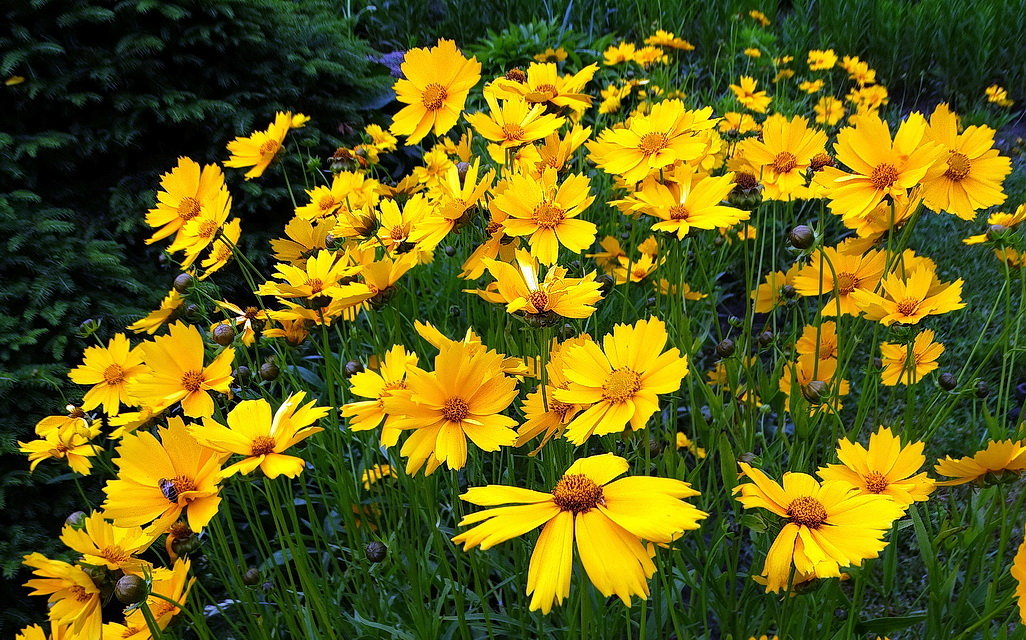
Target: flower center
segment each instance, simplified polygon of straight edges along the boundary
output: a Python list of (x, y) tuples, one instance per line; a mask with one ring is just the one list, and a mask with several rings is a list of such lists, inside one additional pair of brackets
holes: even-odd
[(735, 172), (734, 181), (738, 188), (744, 191), (749, 191), (756, 188), (759, 184), (757, 179), (753, 174), (746, 172)]
[(795, 155), (789, 152), (785, 151), (777, 154), (773, 162), (773, 168), (778, 173), (786, 173), (794, 170), (797, 165), (797, 159)]
[(532, 291), (527, 297), (528, 302), (535, 308), (538, 313), (545, 311), (549, 301), (547, 294), (541, 291)]
[(872, 471), (865, 477), (866, 489), (871, 493), (878, 494), (883, 492), (889, 484), (887, 479), (884, 475), (877, 471)]
[(103, 374), (103, 378), (105, 383), (112, 386), (122, 384), (125, 378), (124, 375), (125, 373), (123, 368), (118, 364), (111, 364), (104, 369)]
[(247, 319), (251, 320), (256, 319), (259, 313), (259, 309), (255, 307), (250, 306), (245, 309), (243, 316)]
[(556, 226), (565, 219), (565, 211), (547, 202), (543, 202), (536, 207), (533, 212), (533, 216), (539, 227), (546, 228), (551, 228)]
[(447, 399), (442, 408), (442, 415), (447, 421), (454, 422), (462, 422), (469, 414), (469, 407), (466, 401), (457, 397)]
[(527, 75), (522, 69), (518, 68), (513, 68), (505, 73), (505, 79), (522, 84), (527, 81)]
[[(558, 92), (555, 86), (551, 84), (543, 84), (536, 87), (535, 92), (546, 95), (546, 100), (550, 100), (558, 95)], [(536, 102), (544, 101), (545, 100), (540, 100)]]
[(318, 202), (318, 206), (321, 211), (326, 211), (332, 209), (336, 205), (336, 201), (332, 195), (328, 194), (321, 197)]
[(567, 404), (551, 398), (548, 399), (548, 411), (559, 416), (560, 420), (563, 421), (567, 413), (573, 408), (573, 404)]
[(971, 162), (967, 156), (961, 153), (952, 153), (947, 160), (948, 167), (944, 175), (948, 178), (954, 181), (960, 181), (966, 177), (969, 173), (971, 168)]
[(263, 157), (273, 157), (279, 150), (281, 146), (277, 140), (268, 140), (261, 144), (259, 150), (259, 154)]
[(687, 220), (690, 214), (686, 207), (682, 205), (674, 205), (669, 208), (670, 220)]
[(912, 316), (918, 311), (921, 301), (913, 298), (906, 298), (897, 303), (896, 309), (899, 313), (905, 316)]
[(212, 237), (219, 227), (218, 223), (213, 220), (204, 220), (200, 222), (196, 235), (200, 238), (208, 238)]
[(171, 479), (163, 478), (159, 479), (157, 485), (161, 492), (168, 501), (173, 503), (177, 503), (180, 495), (185, 492), (198, 490), (195, 483), (190, 477), (180, 475)]
[(813, 529), (819, 528), (826, 520), (828, 515), (823, 505), (817, 499), (807, 496), (801, 496), (792, 501), (788, 506), (786, 512), (793, 523)]
[(182, 220), (187, 221), (197, 216), (200, 212), (201, 206), (199, 201), (195, 198), (187, 196), (180, 200), (178, 208), (178, 215)]
[(836, 279), (836, 284), (839, 295), (846, 295), (851, 294), (858, 285), (861, 280), (856, 275), (848, 272), (842, 272), (837, 274)]
[(130, 554), (128, 553), (118, 545), (113, 545), (102, 548), (100, 555), (111, 563), (118, 564), (125, 562), (130, 558)]
[(80, 585), (75, 585), (70, 588), (70, 590), (74, 596), (76, 601), (80, 602), (84, 602), (90, 599), (91, 594), (87, 593), (84, 587)]
[(621, 403), (633, 397), (637, 391), (641, 388), (641, 375), (628, 367), (613, 370), (603, 385), (603, 395), (604, 399), (614, 403)]
[(880, 190), (889, 189), (896, 181), (899, 175), (897, 169), (892, 165), (888, 163), (883, 163), (874, 168), (870, 177), (871, 183), (873, 187)]
[(818, 153), (810, 160), (810, 167), (813, 171), (817, 171), (827, 166), (833, 166), (833, 160), (827, 153)]
[(181, 379), (181, 384), (185, 389), (191, 393), (199, 392), (204, 381), (204, 376), (203, 371), (189, 370), (184, 372)]
[(521, 125), (514, 123), (510, 123), (503, 125), (502, 130), (507, 141), (523, 141), (526, 132)]
[(652, 155), (665, 148), (669, 145), (669, 141), (668, 136), (662, 133), (654, 132), (643, 135), (640, 139), (638, 147), (642, 153), (646, 156)]
[(317, 294), (323, 291), (324, 287), (324, 282), (320, 279), (312, 278), (308, 279), (306, 283), (311, 289), (312, 294)]
[(435, 83), (431, 83), (426, 86), (422, 97), (422, 105), (431, 112), (442, 108), (444, 102), (448, 95), (446, 89), (442, 85)]
[(254, 438), (251, 444), (251, 455), (254, 456), (267, 455), (273, 453), (275, 448), (275, 440), (268, 436), (261, 435)]
[(391, 229), (389, 233), (390, 238), (395, 241), (401, 241), (406, 240), (407, 234), (404, 228), (400, 226), (396, 226)]
[(605, 505), (602, 488), (589, 478), (582, 474), (563, 475), (557, 483), (552, 492), (554, 503), (563, 511), (570, 511), (576, 514), (586, 512), (600, 504)]

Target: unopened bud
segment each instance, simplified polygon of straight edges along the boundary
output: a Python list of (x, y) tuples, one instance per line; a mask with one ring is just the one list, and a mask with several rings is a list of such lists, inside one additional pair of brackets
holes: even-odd
[(735, 350), (735, 345), (734, 341), (728, 338), (725, 338), (718, 343), (715, 348), (715, 352), (718, 357), (723, 358), (731, 356)]
[(261, 578), (259, 570), (255, 567), (251, 567), (243, 574), (242, 580), (245, 585), (252, 586), (256, 585), (260, 582)]
[(772, 343), (774, 339), (774, 335), (771, 331), (767, 330), (760, 333), (757, 338), (759, 345), (765, 347)]
[(789, 241), (792, 246), (798, 249), (803, 250), (810, 248), (814, 244), (815, 238), (815, 234), (811, 227), (804, 225), (798, 225), (791, 230), (788, 236)]
[(811, 404), (816, 405), (821, 403), (823, 398), (827, 391), (827, 383), (819, 380), (814, 380), (809, 383), (801, 387), (801, 392), (804, 398)]
[(939, 379), (939, 383), (941, 387), (945, 390), (950, 391), (956, 388), (958, 384), (957, 378), (953, 374), (945, 372), (941, 375)]
[(350, 360), (345, 365), (344, 371), (346, 377), (351, 377), (356, 374), (364, 371), (364, 365), (358, 361)]
[(66, 519), (65, 524), (77, 530), (80, 530), (84, 528), (87, 515), (81, 511), (77, 511), (70, 514)]
[(264, 380), (269, 381), (275, 380), (279, 376), (280, 372), (278, 366), (272, 363), (265, 363), (260, 366), (259, 373), (260, 377)]
[(383, 561), (387, 554), (387, 547), (379, 541), (372, 541), (365, 546), (365, 554), (368, 560), (373, 563), (379, 563)]
[(194, 277), (188, 273), (181, 273), (173, 280), (173, 289), (179, 293), (185, 293), (192, 285), (194, 281)]
[(978, 398), (985, 398), (990, 395), (990, 389), (986, 382), (980, 380), (976, 385), (975, 389), (975, 393)]
[(456, 251), (455, 247), (451, 246), (452, 245), (448, 245), (444, 247), (444, 252), (447, 256), (451, 257), (455, 255)]
[(612, 290), (615, 283), (614, 278), (608, 274), (601, 274), (594, 279), (600, 284), (599, 292), (604, 298)]
[(227, 346), (231, 345), (235, 338), (236, 334), (235, 329), (231, 326), (227, 324), (220, 324), (215, 326), (212, 332), (212, 337), (214, 342), (221, 346)]
[(233, 379), (238, 383), (245, 383), (252, 377), (252, 371), (248, 366), (240, 365), (232, 372)]
[(142, 577), (136, 575), (128, 574), (120, 578), (115, 585), (114, 592), (116, 598), (122, 603), (128, 605), (135, 604), (141, 602), (146, 598), (148, 591), (146, 583)]

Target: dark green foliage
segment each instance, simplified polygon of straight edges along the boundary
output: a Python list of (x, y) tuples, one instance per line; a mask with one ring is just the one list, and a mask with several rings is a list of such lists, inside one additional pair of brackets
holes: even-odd
[[(21, 75), (25, 82), (0, 87), (0, 289), (0, 447), (3, 478), (0, 500), (4, 513), (19, 513), (18, 523), (0, 522), (0, 568), (5, 578), (0, 595), (4, 602), (24, 601), (23, 573), (12, 580), (24, 552), (54, 550), (42, 542), (53, 539), (72, 500), (60, 505), (60, 496), (78, 496), (62, 462), (50, 462), (31, 479), (24, 457), (16, 453), (15, 439), (31, 439), (31, 426), (47, 413), (57, 413), (83, 392), (67, 382), (66, 372), (80, 357), (87, 341), (74, 337), (82, 320), (99, 319), (101, 341), (156, 305), (175, 274), (158, 270), (159, 248), (143, 248), (143, 214), (152, 204), (160, 174), (170, 169), (183, 154), (205, 164), (226, 159), (225, 142), (269, 123), (277, 110), (301, 111), (313, 117), (301, 138), (320, 145), (316, 153), (331, 153), (344, 123), (358, 123), (363, 107), (381, 103), (391, 84), (369, 59), (376, 54), (351, 32), (350, 21), (334, 3), (320, 1), (240, 0), (209, 2), (186, 0), (38, 0), (7, 3), (0, 38), (0, 80)], [(244, 223), (247, 236), (264, 229), (279, 230), (291, 209), (281, 189), (262, 192), (257, 184), (246, 184)], [(5, 607), (0, 619), (0, 636), (13, 633), (14, 609)], [(233, 190), (240, 188), (241, 173), (230, 170)]]

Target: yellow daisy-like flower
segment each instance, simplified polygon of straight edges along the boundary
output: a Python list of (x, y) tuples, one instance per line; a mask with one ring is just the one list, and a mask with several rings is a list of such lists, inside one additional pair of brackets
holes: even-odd
[(133, 350), (125, 335), (119, 333), (114, 336), (105, 347), (88, 347), (84, 353), (83, 364), (70, 371), (69, 378), (77, 384), (93, 386), (84, 394), (82, 409), (89, 410), (102, 405), (104, 412), (111, 417), (118, 415), (122, 404), (132, 406), (134, 403), (128, 393), (128, 385), (130, 381), (145, 370), (141, 350), (137, 347)]
[(177, 312), (184, 304), (184, 300), (177, 290), (172, 289), (168, 293), (161, 301), (159, 308), (149, 314), (143, 318), (127, 326), (132, 332), (153, 334), (163, 326), (171, 321)]
[(308, 258), (316, 254), (318, 250), (327, 248), (327, 238), (336, 223), (330, 218), (318, 221), (310, 221), (295, 217), (285, 227), (284, 232), (286, 237), (271, 240), (270, 244), (276, 260), (289, 263), (299, 268), (303, 268)]
[(842, 465), (833, 464), (820, 468), (817, 473), (825, 481), (842, 481), (850, 483), (866, 494), (879, 494), (888, 496), (901, 506), (906, 507), (916, 501), (925, 501), (934, 488), (934, 482), (925, 472), (917, 473), (927, 461), (923, 453), (925, 442), (914, 442), (903, 446), (900, 438), (892, 433), (890, 429), (882, 426), (870, 436), (868, 450), (859, 443), (853, 443), (846, 439), (839, 440), (837, 454)]
[(338, 252), (323, 249), (308, 258), (303, 268), (281, 263), (277, 264), (273, 276), (282, 282), (270, 280), (260, 285), (257, 290), (256, 294), (288, 298), (300, 298), (311, 299), (318, 298), (339, 299), (347, 297), (353, 292), (348, 281), (360, 271), (360, 267), (353, 266)]
[(118, 527), (113, 525), (98, 511), (85, 518), (83, 527), (64, 526), (60, 538), (70, 549), (82, 554), (81, 562), (95, 566), (103, 566), (112, 571), (121, 570), (130, 573), (139, 574), (146, 562), (135, 557), (146, 550), (154, 542), (154, 537), (144, 532), (141, 527)]
[(765, 91), (756, 91), (758, 83), (755, 79), (749, 76), (741, 76), (738, 84), (733, 84), (729, 85), (739, 103), (750, 110), (759, 113), (766, 113), (769, 105), (772, 99)]
[(996, 212), (990, 215), (987, 220), (988, 228), (988, 233), (980, 234), (972, 236), (962, 241), (966, 244), (980, 244), (986, 242), (990, 239), (990, 230), (995, 228), (999, 231), (1004, 231), (1000, 228), (1011, 229), (1026, 221), (1026, 203), (1019, 206), (1013, 214), (1009, 214), (1004, 212)]
[(208, 365), (204, 366), (204, 347), (202, 335), (195, 327), (178, 322), (170, 326), (169, 335), (158, 336), (151, 342), (140, 344), (144, 363), (148, 370), (134, 378), (129, 386), (129, 392), (144, 405), (157, 412), (180, 401), (184, 415), (192, 417), (210, 417), (214, 412), (214, 403), (209, 391), (226, 394), (232, 379), (231, 375), (234, 349), (227, 347)]
[(572, 404), (559, 401), (552, 396), (556, 390), (569, 388), (570, 382), (564, 374), (565, 354), (570, 347), (582, 344), (591, 340), (590, 336), (586, 334), (553, 345), (545, 368), (548, 374), (547, 386), (544, 390), (540, 387), (526, 396), (521, 406), (526, 421), (517, 429), (517, 439), (515, 446), (520, 447), (538, 435), (544, 434), (538, 446), (530, 455), (534, 455), (553, 437), (557, 437), (562, 434), (566, 426), (581, 411), (587, 408), (587, 404)]
[(989, 442), (987, 447), (973, 456), (967, 456), (956, 460), (948, 456), (938, 461), (934, 468), (937, 474), (955, 479), (937, 482), (937, 486), (953, 486), (976, 481), (982, 482), (986, 476), (993, 476), (996, 480), (1008, 475), (1019, 476), (1026, 468), (1026, 442), (1006, 440)]
[(807, 63), (811, 71), (824, 70), (832, 69), (837, 63), (838, 57), (832, 49), (826, 50), (809, 50), (807, 58)]
[(960, 309), (966, 306), (961, 300), (963, 280), (959, 279), (952, 283), (939, 283), (933, 269), (925, 265), (913, 269), (905, 277), (897, 270), (881, 280), (880, 285), (883, 295), (869, 290), (854, 290), (852, 296), (857, 304), (865, 310), (867, 317), (888, 326), (896, 322), (903, 324), (917, 324), (928, 315), (937, 315)]
[(927, 138), (940, 144), (949, 153), (943, 162), (937, 162), (923, 180), (924, 196), (926, 206), (935, 211), (947, 211), (965, 220), (972, 220), (979, 210), (1002, 204), (1007, 197), (1002, 189), (1002, 181), (1011, 171), (1011, 159), (1000, 155), (994, 147), (994, 130), (985, 126), (972, 126), (959, 133), (960, 124), (958, 116), (951, 111), (947, 104), (941, 104), (935, 110), (930, 119)]
[(796, 352), (801, 355), (807, 355), (822, 360), (838, 357), (839, 344), (836, 329), (836, 321), (825, 321), (818, 325), (807, 325), (795, 345)]
[(846, 114), (846, 111), (843, 102), (831, 96), (824, 96), (817, 101), (813, 108), (816, 115), (815, 120), (816, 123), (832, 127), (840, 122)]
[(189, 427), (179, 418), (169, 418), (168, 425), (157, 430), (160, 439), (150, 432), (138, 432), (126, 435), (117, 448), (115, 462), (119, 469), (117, 478), (108, 481), (104, 489), (107, 497), (103, 505), (104, 515), (114, 521), (115, 525), (125, 527), (140, 526), (153, 522), (150, 530), (159, 536), (184, 512), (193, 531), (199, 532), (216, 513), (219, 505), (218, 487), (222, 462), (228, 456), (203, 446), (189, 432)]
[(406, 472), (412, 475), (426, 465), (426, 474), (433, 473), (443, 462), (451, 469), (460, 469), (467, 463), (467, 438), (484, 451), (496, 451), (515, 442), (516, 434), (511, 428), (517, 422), (501, 414), (517, 396), (516, 379), (502, 374), (502, 355), (471, 344), (451, 343), (443, 346), (435, 359), (435, 370), (430, 372), (411, 367), (407, 373), (405, 390), (394, 390), (384, 400), (384, 409), (388, 414), (397, 416), (395, 428), (414, 430), (402, 446), (400, 453), (408, 458)]
[(849, 167), (850, 172), (829, 165), (816, 174), (815, 181), (825, 189), (831, 211), (844, 219), (863, 217), (877, 207), (885, 197), (903, 196), (922, 181), (943, 152), (943, 148), (927, 138), (927, 123), (921, 114), (913, 113), (900, 125), (892, 140), (889, 125), (875, 114), (865, 114), (852, 117), (855, 126), (840, 129), (834, 149), (837, 160)]
[(245, 175), (246, 180), (261, 176), (281, 150), (285, 137), (290, 129), (303, 127), (309, 118), (302, 114), (293, 114), (289, 112), (277, 112), (274, 120), (266, 130), (257, 131), (247, 137), (239, 137), (228, 143), (227, 149), (231, 154), (230, 158), (223, 164), (227, 167), (240, 168), (252, 167)]
[(543, 526), (532, 554), (527, 579), (527, 594), (532, 596), (529, 608), (546, 614), (568, 597), (575, 545), (591, 583), (606, 597), (615, 595), (630, 607), (632, 595), (646, 600), (650, 592), (647, 581), (657, 570), (643, 541), (669, 545), (686, 531), (694, 530), (707, 515), (684, 500), (699, 495), (689, 484), (675, 479), (640, 476), (615, 479), (628, 470), (627, 460), (609, 453), (577, 460), (569, 467), (550, 493), (499, 485), (472, 488), (460, 496), (462, 500), (481, 506), (496, 507), (465, 516), (459, 525), (478, 525), (453, 538), (454, 543), (463, 544), (466, 551), (477, 546), (484, 550)]
[(496, 172), (492, 169), (480, 176), (480, 159), (475, 159), (463, 173), (455, 163), (447, 169), (437, 187), (437, 197), (432, 200), (433, 211), (417, 224), (410, 233), (409, 241), (417, 244), (419, 248), (425, 251), (431, 250), (451, 231), (468, 220), (469, 214), (490, 188)]
[(397, 416), (386, 414), (384, 401), (393, 391), (406, 389), (405, 379), (408, 372), (417, 366), (417, 356), (413, 353), (408, 353), (402, 345), (395, 345), (385, 354), (378, 371), (366, 370), (357, 373), (351, 377), (350, 393), (371, 400), (350, 402), (341, 408), (342, 415), (351, 419), (349, 427), (353, 431), (362, 431), (374, 429), (384, 421), (380, 439), (381, 445), (385, 447), (395, 446), (402, 431), (394, 426)]
[[(180, 612), (180, 608), (171, 603), (185, 604), (190, 589), (196, 578), (188, 578), (191, 562), (187, 559), (176, 559), (171, 570), (160, 568), (153, 570), (149, 593), (146, 602), (159, 629), (166, 629), (176, 615)], [(126, 616), (124, 624), (108, 623), (103, 626), (103, 638), (116, 638), (126, 640), (148, 640), (152, 637), (143, 612), (139, 608), (131, 610)], [(164, 598), (157, 597), (158, 594)]]
[[(255, 343), (257, 331), (263, 328), (270, 317), (266, 310), (262, 310), (254, 306), (248, 306), (244, 309), (226, 301), (213, 301), (216, 306), (229, 317), (228, 323), (232, 324), (242, 329), (242, 341), (245, 346), (251, 346)], [(218, 326), (227, 323), (219, 322), (211, 325), (211, 330)]]
[(764, 277), (763, 281), (751, 293), (751, 298), (754, 304), (754, 312), (759, 313), (767, 313), (787, 303), (788, 297), (784, 295), (784, 287), (790, 285), (793, 289), (795, 277), (802, 268), (801, 264), (795, 262), (786, 272), (780, 271), (771, 272)]
[(732, 111), (724, 114), (723, 118), (718, 125), (718, 130), (722, 133), (730, 135), (739, 136), (748, 133), (757, 132), (761, 130), (761, 125), (750, 115)]
[(827, 137), (824, 132), (810, 128), (806, 119), (798, 115), (791, 119), (779, 114), (773, 114), (763, 123), (761, 139), (752, 138), (742, 142), (744, 156), (758, 172), (759, 181), (763, 184), (765, 198), (787, 200), (803, 195), (806, 179), (803, 174), (808, 171), (815, 157), (824, 153)]
[(606, 173), (622, 176), (625, 182), (632, 184), (639, 182), (649, 175), (678, 162), (691, 162), (703, 156), (708, 151), (709, 139), (698, 134), (714, 127), (717, 121), (712, 115), (712, 107), (692, 111), (686, 110), (681, 100), (668, 100), (654, 105), (648, 114), (635, 116), (629, 119), (622, 128), (606, 128), (600, 135), (598, 140), (587, 143), (591, 160)]
[(375, 484), (386, 478), (396, 476), (390, 465), (377, 464), (372, 467), (363, 471), (361, 475), (361, 482), (365, 490), (369, 490)]
[(435, 47), (412, 49), (406, 52), (401, 68), (404, 78), (397, 80), (394, 87), (398, 101), (407, 105), (395, 114), (390, 130), (392, 134), (407, 136), (406, 145), (418, 144), (433, 128), (435, 136), (443, 135), (457, 123), (470, 91), (480, 79), (481, 64), (474, 58), (467, 59), (459, 50), (453, 41), (440, 39)]
[(860, 292), (871, 293), (879, 283), (886, 265), (886, 253), (879, 251), (870, 251), (864, 254), (848, 253), (846, 247), (843, 243), (837, 247), (828, 247), (813, 254), (810, 263), (795, 273), (793, 285), (798, 294), (803, 296), (834, 295), (823, 305), (822, 314), (827, 316), (842, 315), (858, 315), (861, 310), (854, 296)]
[(651, 179), (645, 181), (640, 190), (622, 202), (629, 203), (629, 209), (651, 215), (659, 220), (652, 225), (653, 230), (674, 234), (682, 240), (692, 229), (704, 229), (727, 228), (749, 218), (749, 212), (722, 204), (734, 187), (734, 173), (729, 173), (718, 177), (706, 176), (695, 172), (689, 167), (685, 166), (676, 170), (662, 182)]
[(194, 263), (201, 252), (212, 244), (226, 228), (233, 200), (227, 190), (220, 190), (214, 196), (209, 203), (202, 207), (198, 215), (184, 224), (167, 250), (172, 253), (181, 251), (185, 254), (181, 263), (182, 268), (186, 269)]
[(34, 590), (28, 595), (48, 595), (49, 610), (48, 615), (54, 625), (68, 625), (76, 640), (101, 640), (102, 606), (100, 590), (94, 583), (91, 577), (81, 568), (62, 561), (52, 560), (38, 553), (32, 553), (24, 557), (23, 564), (33, 569), (33, 574), (38, 577), (28, 581), (24, 585)]
[(924, 330), (915, 337), (914, 342), (910, 345), (891, 343), (882, 343), (880, 347), (883, 366), (881, 381), (885, 386), (894, 386), (900, 384), (908, 385), (915, 384), (927, 374), (937, 369), (939, 365), (937, 360), (945, 349), (943, 344), (934, 342), (934, 332), (930, 330)]
[(515, 172), (509, 179), (507, 188), (494, 198), (494, 207), (509, 216), (503, 223), (506, 234), (510, 236), (527, 236), (531, 254), (544, 264), (549, 265), (556, 263), (560, 244), (579, 254), (594, 242), (596, 225), (577, 217), (595, 200), (590, 193), (590, 180), (582, 174), (571, 174), (560, 183), (555, 170), (548, 169), (539, 181), (528, 175)]
[(603, 53), (604, 63), (607, 66), (612, 66), (634, 60), (636, 49), (636, 45), (626, 42), (622, 42), (614, 45), (610, 45)]
[(685, 51), (690, 51), (695, 49), (694, 45), (684, 39), (677, 37), (674, 33), (659, 29), (655, 33), (644, 40), (644, 44), (653, 46), (668, 47)]
[(560, 402), (592, 405), (567, 425), (565, 437), (577, 446), (593, 435), (603, 435), (622, 431), (629, 425), (636, 430), (645, 428), (649, 419), (659, 408), (658, 395), (677, 391), (688, 372), (688, 360), (675, 348), (663, 352), (668, 338), (665, 324), (657, 317), (639, 321), (634, 325), (616, 324), (612, 333), (605, 336), (601, 347), (590, 341), (569, 348), (565, 355), (564, 375), (570, 382), (568, 389), (554, 391), (553, 397)]
[(566, 120), (562, 117), (546, 113), (544, 104), (532, 104), (520, 97), (506, 100), (500, 105), (494, 96), (485, 95), (491, 113), (479, 112), (464, 116), (476, 132), (486, 139), (497, 143), (503, 149), (518, 147), (543, 138), (559, 129)]
[(213, 204), (216, 195), (225, 188), (223, 172), (217, 165), (202, 166), (187, 157), (180, 157), (176, 166), (169, 172), (161, 176), (161, 189), (157, 193), (157, 202), (155, 207), (147, 212), (145, 219), (148, 225), (157, 229), (151, 237), (146, 240), (146, 244), (151, 244), (178, 232), (189, 221), (199, 215), (203, 207)]
[(496, 278), (497, 292), (468, 291), (479, 295), (486, 300), (505, 304), (507, 313), (521, 312), (529, 317), (555, 314), (567, 318), (587, 318), (595, 311), (594, 304), (601, 299), (600, 286), (593, 272), (582, 278), (566, 278), (566, 269), (561, 267), (550, 267), (541, 282), (538, 277), (538, 262), (526, 251), (521, 249), (516, 252), (516, 266), (503, 262), (485, 259), (486, 268)]
[(244, 456), (243, 460), (221, 470), (221, 477), (227, 478), (238, 473), (249, 474), (258, 467), (269, 479), (283, 475), (293, 478), (301, 474), (306, 462), (298, 457), (286, 455), (281, 453), (308, 437), (324, 429), (313, 424), (328, 414), (329, 408), (315, 406), (316, 400), (302, 405), (306, 392), (298, 392), (289, 396), (272, 416), (270, 404), (265, 399), (242, 401), (227, 414), (227, 426), (205, 417), (202, 426), (192, 425), (188, 430), (200, 444), (223, 454), (236, 454)]
[(760, 471), (741, 461), (742, 472), (752, 481), (737, 486), (734, 491), (745, 508), (764, 508), (786, 520), (785, 524), (768, 551), (763, 572), (768, 593), (787, 589), (792, 565), (797, 572), (813, 574), (821, 578), (840, 576), (840, 568), (861, 565), (866, 558), (875, 558), (886, 545), (883, 536), (904, 512), (901, 506), (888, 496), (861, 492), (847, 481), (825, 481), (821, 484), (810, 475), (799, 473), (784, 473), (782, 486)]
[(241, 235), (241, 219), (235, 218), (223, 226), (221, 234), (216, 235), (207, 257), (202, 260), (200, 265), (205, 271), (199, 276), (199, 280), (204, 280), (217, 271), (226, 266), (233, 256)]
[[(519, 98), (530, 104), (551, 105), (554, 110), (566, 108), (580, 114), (592, 104), (592, 96), (582, 93), (586, 84), (591, 80), (598, 68), (597, 64), (589, 65), (573, 76), (562, 76), (558, 73), (556, 63), (531, 63), (522, 78), (501, 78), (491, 85), (501, 99)], [(486, 89), (486, 99), (489, 94)]]
[(72, 470), (81, 475), (89, 475), (92, 464), (89, 458), (98, 455), (102, 450), (100, 446), (89, 443), (100, 434), (100, 424), (96, 422), (89, 426), (79, 425), (72, 427), (48, 430), (40, 439), (24, 442), (18, 441), (19, 451), (26, 454), (30, 464), (30, 472), (35, 469), (42, 460), (63, 458)]

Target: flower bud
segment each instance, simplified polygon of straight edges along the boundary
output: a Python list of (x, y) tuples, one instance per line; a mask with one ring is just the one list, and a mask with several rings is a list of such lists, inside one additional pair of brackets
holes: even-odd
[(1008, 227), (999, 224), (995, 224), (989, 226), (986, 233), (987, 239), (993, 241), (998, 239), (1008, 231)]
[(227, 324), (220, 324), (215, 326), (212, 332), (213, 341), (220, 346), (227, 346), (231, 345), (235, 338), (236, 334), (235, 329), (231, 326)]
[(243, 574), (242, 580), (245, 585), (254, 586), (260, 583), (261, 577), (259, 570), (255, 567), (251, 567)]
[(83, 511), (75, 511), (66, 518), (65, 524), (77, 530), (83, 530), (87, 516)]
[(599, 292), (605, 298), (613, 288), (615, 281), (611, 275), (607, 274), (601, 274), (594, 279), (600, 284)]
[(793, 299), (797, 294), (796, 290), (793, 285), (786, 284), (781, 287), (780, 292), (781, 296), (787, 299)]
[(801, 392), (803, 396), (810, 404), (817, 405), (821, 403), (827, 391), (827, 383), (819, 380), (814, 380), (809, 383), (801, 387)]
[(759, 345), (764, 347), (769, 345), (773, 342), (774, 338), (772, 331), (767, 330), (760, 333), (757, 338)]
[(735, 350), (735, 342), (729, 338), (725, 338), (716, 345), (715, 350), (716, 355), (721, 358), (726, 358), (732, 355)]
[(232, 372), (232, 376), (237, 383), (245, 383), (252, 377), (252, 371), (248, 366), (240, 365)]
[(455, 247), (451, 246), (452, 245), (448, 245), (444, 247), (444, 252), (447, 256), (451, 257), (455, 255), (456, 251)]
[(359, 361), (351, 360), (345, 364), (344, 371), (347, 378), (364, 371), (364, 366)]
[(981, 380), (976, 384), (975, 391), (975, 395), (979, 398), (987, 398), (990, 394), (990, 390), (989, 385), (985, 382)]
[(941, 375), (939, 379), (939, 383), (942, 388), (947, 391), (950, 391), (956, 388), (958, 384), (957, 378), (952, 374), (946, 372)]
[(373, 563), (379, 563), (383, 561), (387, 554), (387, 547), (379, 541), (372, 541), (365, 546), (365, 554), (368, 560)]
[(259, 370), (259, 374), (262, 379), (266, 381), (271, 381), (277, 379), (280, 373), (279, 367), (272, 363), (263, 363)]
[(797, 249), (804, 250), (812, 247), (815, 241), (815, 234), (811, 227), (804, 225), (798, 225), (791, 230), (788, 236), (788, 240), (793, 247)]
[(121, 577), (117, 582), (114, 589), (115, 597), (122, 603), (128, 605), (140, 603), (147, 597), (148, 589), (145, 580), (141, 577), (136, 575), (128, 574)]
[(186, 293), (189, 288), (191, 287), (194, 282), (194, 277), (188, 273), (181, 273), (173, 280), (173, 289), (179, 293)]

